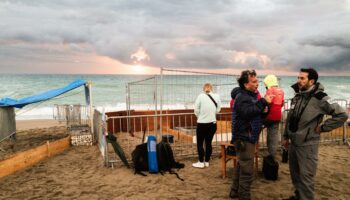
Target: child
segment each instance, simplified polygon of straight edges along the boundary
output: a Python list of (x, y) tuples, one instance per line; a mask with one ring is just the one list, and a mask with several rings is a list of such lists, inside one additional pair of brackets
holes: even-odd
[(268, 110), (269, 110), (264, 123), (267, 129), (267, 142), (268, 150), (269, 154), (275, 158), (278, 146), (279, 136), (278, 132), (279, 128), (279, 122), (281, 121), (282, 117), (282, 108), (284, 104), (284, 91), (278, 85), (278, 81), (276, 76), (274, 75), (267, 75), (264, 80), (264, 83), (266, 87), (267, 91), (266, 90), (266, 95), (269, 95), (274, 96), (272, 100), (272, 102), (269, 106)]

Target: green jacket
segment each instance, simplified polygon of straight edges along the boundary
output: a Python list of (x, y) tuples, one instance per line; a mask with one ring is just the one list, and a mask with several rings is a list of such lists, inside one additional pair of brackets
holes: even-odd
[[(300, 91), (297, 84), (292, 85), (292, 87), (296, 93), (291, 102), (291, 107), (288, 113), (284, 135), (284, 139), (290, 139), (292, 144), (299, 146), (303, 146), (315, 144), (319, 142), (320, 138), (320, 134), (316, 133), (316, 127), (323, 122), (321, 126), (321, 132), (327, 132), (332, 130), (341, 126), (345, 123), (348, 118), (347, 113), (341, 108), (339, 104), (335, 103), (329, 103), (330, 98), (327, 94), (323, 92), (324, 88), (320, 83), (316, 83), (315, 86), (307, 91)], [(331, 115), (331, 117), (324, 121), (323, 120), (324, 115)]]

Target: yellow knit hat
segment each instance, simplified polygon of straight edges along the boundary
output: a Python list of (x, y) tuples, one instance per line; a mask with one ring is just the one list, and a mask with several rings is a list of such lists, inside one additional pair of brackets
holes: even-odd
[(273, 86), (278, 86), (278, 80), (276, 76), (274, 75), (267, 75), (264, 80), (264, 82), (266, 86), (268, 89), (272, 87)]

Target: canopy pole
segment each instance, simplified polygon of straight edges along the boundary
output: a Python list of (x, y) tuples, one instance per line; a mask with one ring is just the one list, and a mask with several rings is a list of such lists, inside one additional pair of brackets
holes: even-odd
[(85, 95), (88, 95), (88, 101), (90, 113), (90, 128), (92, 134), (94, 130), (93, 118), (94, 116), (93, 104), (92, 91), (92, 82), (90, 81), (87, 82), (88, 88), (88, 94)]

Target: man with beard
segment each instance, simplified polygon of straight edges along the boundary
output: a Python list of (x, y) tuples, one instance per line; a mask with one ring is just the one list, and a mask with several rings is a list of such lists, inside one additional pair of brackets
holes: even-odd
[[(309, 68), (306, 69), (302, 68), (299, 74), (297, 83), (291, 86), (296, 93), (291, 102), (291, 107), (287, 117), (283, 144), (286, 149), (289, 147), (289, 165), (292, 182), (295, 189), (295, 194), (287, 199), (294, 200), (298, 199), (305, 200), (310, 200), (314, 199), (314, 178), (316, 174), (318, 155), (318, 151), (320, 136), (321, 132), (328, 132), (338, 127), (342, 126), (348, 117), (344, 110), (336, 103), (329, 103), (328, 99), (330, 99), (324, 91), (324, 87), (318, 82), (318, 74), (315, 69)], [(324, 121), (323, 120), (324, 115), (330, 115), (331, 117)], [(289, 146), (289, 139), (291, 143)]]

